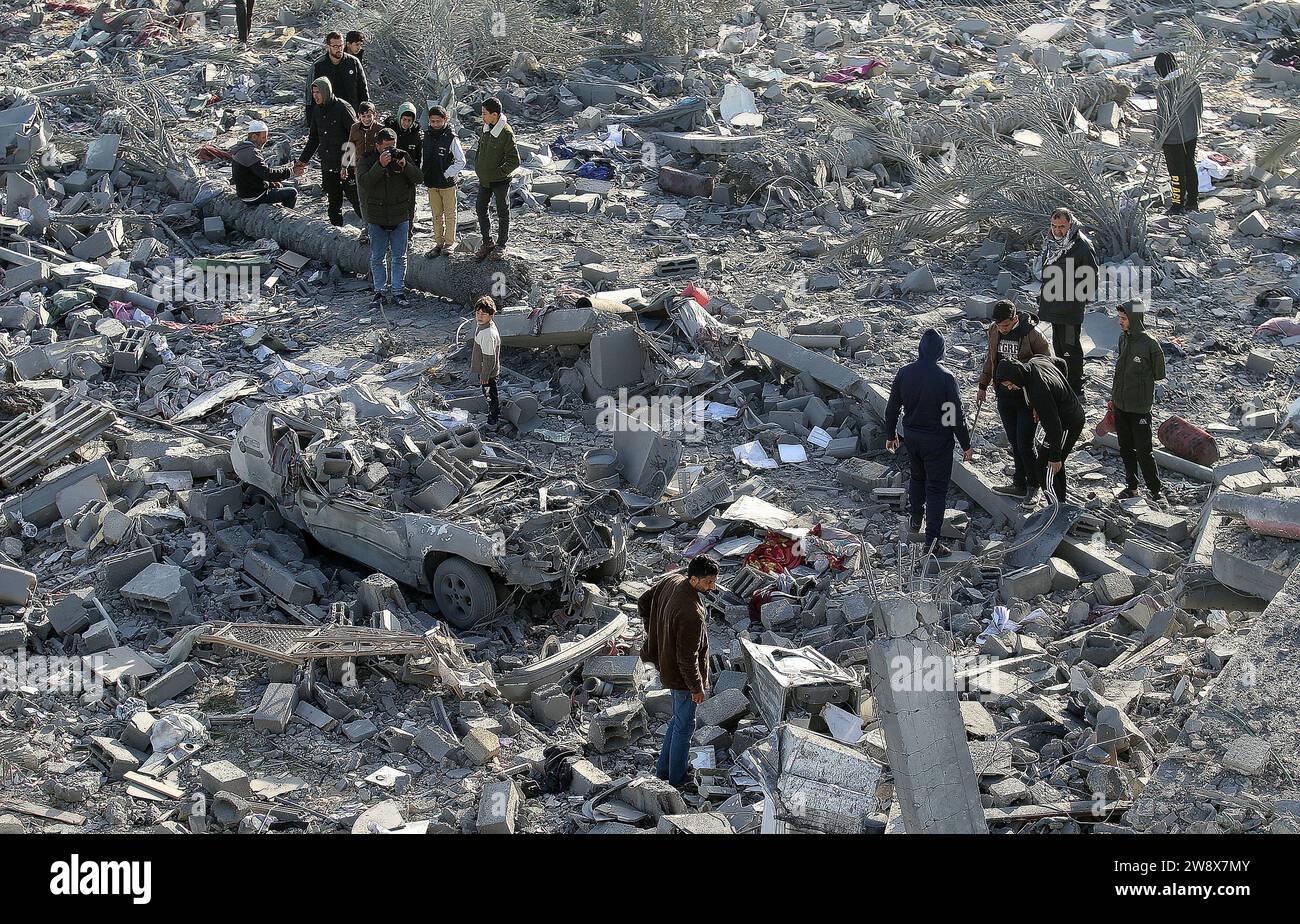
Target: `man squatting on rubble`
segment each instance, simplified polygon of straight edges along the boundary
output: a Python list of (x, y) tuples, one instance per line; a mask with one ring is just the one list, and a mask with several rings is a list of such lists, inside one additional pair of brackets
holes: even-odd
[(1187, 80), (1172, 52), (1161, 52), (1156, 55), (1153, 65), (1160, 81), (1157, 93), (1157, 122), (1156, 137), (1160, 140), (1170, 177), (1171, 200), (1168, 215), (1197, 211), (1199, 204), (1199, 180), (1195, 153), (1203, 108), (1203, 96), (1198, 83)]
[(330, 224), (337, 226), (343, 225), (342, 204), (345, 193), (358, 216), (363, 215), (355, 184), (345, 184), (346, 169), (343, 165), (344, 147), (357, 120), (353, 109), (348, 103), (335, 97), (329, 77), (318, 77), (312, 84), (312, 96), (315, 101), (309, 122), (309, 137), (294, 169), (294, 176), (302, 176), (313, 155), (319, 153), (322, 183), (328, 198), (328, 213)]
[[(475, 169), (479, 183), (476, 205), (482, 243), (475, 257), (481, 262), (491, 255), (500, 258), (504, 256), (509, 233), (509, 192), (511, 175), (521, 164), (512, 129), (509, 125), (498, 97), (489, 97), (480, 105), (484, 129), (480, 136), (475, 158)], [(495, 199), (498, 223), (498, 236), (494, 244), (489, 223), (489, 202)]]
[(695, 727), (696, 706), (704, 700), (709, 683), (709, 648), (704, 606), (699, 593), (715, 590), (719, 568), (716, 562), (704, 555), (692, 558), (684, 575), (679, 573), (668, 576), (638, 597), (638, 608), (646, 636), (639, 655), (640, 660), (655, 665), (664, 688), (672, 693), (673, 713), (656, 765), (656, 777), (678, 788), (686, 782), (690, 743)]
[(293, 175), (293, 166), (268, 167), (260, 152), (267, 142), (269, 131), (265, 122), (254, 120), (249, 123), (246, 140), (236, 145), (231, 152), (232, 164), (232, 180), (237, 196), (245, 203), (251, 206), (263, 204), (282, 205), (292, 209), (296, 205), (297, 191), (295, 187), (282, 185)]
[(432, 218), (435, 246), (426, 255), (432, 259), (451, 252), (456, 243), (457, 176), (465, 169), (466, 161), (464, 150), (449, 123), (448, 113), (443, 107), (435, 105), (428, 110), (428, 128), (424, 136), (423, 171)]
[(1138, 468), (1154, 500), (1162, 498), (1162, 487), (1153, 453), (1151, 416), (1156, 382), (1166, 377), (1163, 348), (1144, 328), (1144, 313), (1142, 303), (1131, 301), (1118, 306), (1118, 317), (1121, 334), (1108, 409), (1113, 412), (1117, 438), (1126, 476), (1127, 486), (1118, 496), (1123, 499), (1136, 497), (1139, 489)]
[[(367, 101), (360, 104), (357, 110), (357, 121), (350, 130), (348, 140), (345, 145), (342, 162), (346, 177), (345, 184), (356, 187), (359, 162), (375, 147), (377, 136), (382, 127), (378, 121), (377, 111), (373, 103)], [(370, 239), (364, 213), (361, 213), (363, 227), (358, 242), (364, 244), (368, 243)], [(358, 192), (358, 201), (364, 208), (364, 204)]]
[(1053, 476), (1053, 490), (1058, 504), (1066, 501), (1066, 479), (1064, 463), (1082, 433), (1085, 423), (1084, 411), (1078, 396), (1065, 377), (1063, 360), (1058, 357), (1035, 355), (1024, 361), (1006, 357), (999, 361), (994, 374), (1001, 386), (1012, 391), (1020, 391), (1044, 431), (1046, 445), (1038, 452), (1039, 480), (1045, 484), (1048, 472)]
[(954, 439), (962, 445), (965, 461), (972, 461), (973, 451), (955, 377), (939, 364), (945, 349), (943, 337), (933, 329), (926, 329), (920, 338), (918, 359), (902, 367), (892, 381), (886, 412), (887, 448), (892, 452), (899, 447), (897, 428), (901, 410), (903, 418), (904, 439), (910, 459), (909, 508), (913, 538), (920, 532), (924, 512), (924, 538), (925, 548), (941, 558), (950, 555), (952, 550), (938, 542), (943, 521), (952, 467)]
[(500, 355), (500, 336), (493, 319), (496, 312), (495, 301), (489, 296), (482, 296), (475, 302), (475, 316), (478, 326), (474, 335), (470, 366), (471, 375), (476, 375), (489, 404), (487, 425), (494, 428), (499, 422), (500, 407), (498, 389), (498, 380), (501, 368)]
[(1049, 230), (1045, 235), (1037, 267), (1042, 286), (1038, 299), (1040, 317), (1052, 325), (1052, 345), (1056, 355), (1066, 362), (1068, 383), (1079, 397), (1083, 396), (1084, 359), (1081, 343), (1081, 333), (1085, 310), (1095, 293), (1097, 285), (1097, 263), (1092, 243), (1078, 226), (1074, 214), (1067, 208), (1061, 207), (1052, 211)]
[[(1004, 298), (993, 305), (992, 324), (988, 330), (988, 351), (979, 377), (977, 403), (983, 405), (998, 362), (1001, 358), (1014, 358), (1024, 361), (1035, 355), (1051, 356), (1051, 349), (1046, 339), (1036, 330), (1037, 318), (1028, 312), (1018, 312), (1013, 302)], [(1032, 503), (1039, 489), (1037, 460), (1034, 447), (1036, 426), (1032, 413), (1020, 394), (1003, 388), (1000, 383), (994, 383), (997, 409), (1008, 439), (1014, 465), (1012, 484), (993, 488), (999, 494), (1024, 498), (1026, 503)]]
[[(370, 262), (374, 288), (374, 302), (380, 306), (390, 293), (395, 303), (402, 308), (410, 306), (404, 291), (410, 221), (416, 190), (421, 178), (419, 170), (396, 144), (396, 136), (391, 128), (382, 128), (377, 135), (375, 147), (364, 158), (359, 170), (359, 181), (364, 202), (367, 226), (371, 239)], [(390, 268), (386, 276), (385, 258), (389, 258)]]

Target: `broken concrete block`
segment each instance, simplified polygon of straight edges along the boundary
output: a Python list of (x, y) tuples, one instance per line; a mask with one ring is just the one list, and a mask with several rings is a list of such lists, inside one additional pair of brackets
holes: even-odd
[(461, 739), (460, 743), (473, 763), (479, 766), (485, 765), (500, 754), (501, 747), (499, 737), (485, 728), (474, 728)]
[(1052, 568), (1047, 562), (1003, 574), (1000, 583), (1000, 595), (1002, 600), (1007, 603), (1026, 601), (1052, 592), (1054, 573)]
[(581, 796), (589, 796), (598, 788), (609, 785), (612, 781), (608, 774), (598, 768), (587, 759), (572, 761), (571, 766), (573, 776), (569, 786), (569, 792)]
[(256, 583), (286, 602), (300, 605), (312, 603), (315, 598), (315, 593), (311, 587), (297, 580), (295, 574), (286, 567), (262, 552), (251, 550), (244, 555), (243, 566), (244, 570)]
[(293, 683), (271, 683), (267, 687), (258, 709), (253, 718), (253, 724), (256, 729), (273, 734), (283, 734), (287, 729), (298, 701), (298, 686)]
[(1252, 735), (1246, 735), (1233, 740), (1227, 747), (1220, 762), (1226, 769), (1235, 771), (1248, 776), (1253, 776), (1263, 773), (1267, 768), (1273, 757), (1273, 749), (1266, 740)]
[(87, 148), (83, 161), (83, 169), (88, 172), (111, 172), (116, 168), (117, 156), (121, 141), (121, 136), (117, 134), (104, 134), (96, 137)]
[(192, 603), (190, 588), (193, 583), (193, 575), (176, 565), (155, 563), (148, 565), (119, 590), (123, 597), (142, 608), (167, 614), (173, 623), (190, 610)]
[(683, 814), (688, 811), (688, 807), (680, 792), (668, 783), (655, 777), (642, 775), (632, 779), (619, 794), (619, 798), (650, 816), (657, 819), (665, 815)]
[(477, 832), (484, 834), (515, 834), (516, 819), (520, 801), (519, 791), (512, 780), (499, 780), (490, 782), (484, 786), (480, 796), (476, 825)]
[(648, 717), (642, 704), (638, 701), (628, 701), (613, 705), (592, 715), (589, 721), (588, 740), (594, 750), (601, 753), (625, 747), (649, 733)]
[(442, 763), (459, 745), (455, 738), (441, 728), (434, 726), (430, 726), (423, 729), (415, 736), (413, 744), (425, 752), (436, 763)]
[(36, 586), (37, 580), (35, 573), (11, 565), (0, 563), (0, 604), (10, 604), (25, 605)]
[(228, 760), (220, 760), (201, 765), (198, 769), (200, 782), (205, 791), (212, 795), (222, 792), (230, 792), (247, 799), (252, 798), (250, 779), (246, 773)]
[(375, 723), (366, 717), (344, 724), (341, 729), (350, 742), (357, 743), (366, 740), (378, 733), (379, 729)]
[(158, 677), (140, 691), (140, 695), (149, 707), (153, 708), (175, 698), (195, 685), (198, 680), (198, 674), (190, 663), (182, 663)]
[(1135, 589), (1132, 580), (1125, 574), (1118, 572), (1109, 572), (1098, 577), (1091, 585), (1092, 592), (1100, 605), (1105, 606), (1110, 606), (1125, 602), (1135, 595)]
[(550, 684), (533, 691), (530, 697), (530, 710), (535, 721), (548, 726), (553, 726), (565, 721), (569, 718), (571, 711), (571, 699), (557, 684)]
[(1248, 236), (1263, 236), (1269, 232), (1270, 227), (1266, 218), (1259, 210), (1252, 212), (1239, 222), (1237, 228), (1239, 232)]
[(734, 723), (749, 712), (749, 700), (740, 689), (730, 688), (707, 698), (696, 707), (696, 723), (701, 726), (726, 726)]

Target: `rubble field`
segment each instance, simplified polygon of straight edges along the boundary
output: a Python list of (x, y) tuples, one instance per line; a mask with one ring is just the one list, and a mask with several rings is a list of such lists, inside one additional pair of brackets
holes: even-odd
[[(0, 818), (0, 833), (1003, 833), (1300, 832), (1300, 680), (1300, 264), (1300, 1), (1001, 3), (509, 0), (444, 6), (422, 0), (295, 0), (257, 13), (248, 45), (236, 42), (234, 5), (176, 0), (47, 1), (0, 10), (0, 17)], [(247, 207), (232, 192), (229, 153), (254, 118), (271, 125), (267, 161), (289, 165), (302, 149), (307, 78), (329, 30), (362, 29), (370, 96), (383, 115), (440, 101), (471, 159), (485, 97), (501, 99), (523, 159), (510, 184), (511, 240), (503, 258), (479, 261), (473, 168), (460, 175), (457, 248), (435, 261), (424, 190), (417, 191), (406, 306), (374, 304), (358, 216), (332, 228), (315, 163), (300, 180), (296, 208)], [(1106, 408), (1119, 336), (1114, 297), (1092, 302), (1083, 326), (1088, 427), (1069, 461), (1070, 501), (1029, 506), (993, 490), (1012, 470), (994, 403), (974, 409), (994, 301), (1036, 312), (1034, 262), (1052, 208), (1071, 207), (1115, 277), (1138, 281), (1167, 364), (1152, 419), (1167, 499), (1129, 498)], [(885, 448), (888, 385), (928, 327), (940, 331), (972, 425), (974, 462), (955, 461), (939, 559), (907, 540), (907, 460)], [(640, 652), (639, 595), (699, 553), (720, 562), (719, 588), (706, 596), (712, 687), (698, 709), (688, 786), (674, 789), (653, 772), (673, 702)], [(1169, 215), (1152, 58), (1172, 50), (1203, 91), (1198, 212)], [(489, 293), (500, 305), (502, 423), (486, 426), (487, 399), (468, 371), (475, 299)]]

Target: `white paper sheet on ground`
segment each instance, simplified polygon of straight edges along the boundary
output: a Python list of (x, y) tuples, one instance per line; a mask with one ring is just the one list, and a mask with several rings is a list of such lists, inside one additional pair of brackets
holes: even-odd
[(739, 408), (716, 402), (701, 400), (696, 401), (691, 410), (691, 414), (696, 421), (720, 421), (733, 419), (739, 415)]
[(778, 463), (769, 456), (761, 444), (755, 440), (733, 448), (733, 454), (738, 462), (751, 468), (760, 469), (773, 469), (778, 467)]
[(828, 432), (819, 427), (814, 426), (807, 437), (808, 442), (820, 448), (824, 448), (829, 445), (832, 438)]
[(727, 84), (719, 104), (719, 111), (724, 121), (731, 126), (749, 128), (760, 127), (763, 123), (763, 117), (758, 111), (753, 92), (739, 84), (733, 82)]
[(801, 444), (789, 444), (783, 443), (778, 445), (778, 449), (780, 460), (783, 464), (806, 462), (808, 458), (806, 448)]
[(846, 744), (855, 744), (863, 737), (863, 729), (861, 719), (857, 716), (833, 704), (828, 703), (823, 708), (821, 715), (832, 735), (837, 740)]
[(447, 411), (429, 411), (429, 416), (444, 425), (453, 426), (468, 422), (470, 418), (468, 411), (458, 408)]
[(716, 750), (714, 746), (710, 745), (693, 747), (690, 750), (690, 767), (697, 769), (716, 769)]
[(755, 497), (746, 496), (735, 500), (718, 518), (724, 520), (748, 522), (758, 527), (771, 530), (801, 526), (803, 522), (792, 512)]

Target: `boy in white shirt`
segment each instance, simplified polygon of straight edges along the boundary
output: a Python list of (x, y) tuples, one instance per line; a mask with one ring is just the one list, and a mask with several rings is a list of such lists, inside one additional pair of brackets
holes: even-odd
[(488, 427), (494, 427), (498, 424), (500, 411), (497, 380), (500, 373), (500, 336), (493, 319), (497, 309), (494, 300), (488, 296), (482, 296), (475, 304), (475, 315), (478, 326), (474, 338), (470, 367), (471, 374), (476, 375), (489, 403)]

